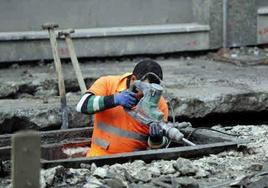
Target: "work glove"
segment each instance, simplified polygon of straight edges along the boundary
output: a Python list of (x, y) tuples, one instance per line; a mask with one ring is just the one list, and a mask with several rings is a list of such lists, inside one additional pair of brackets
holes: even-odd
[(135, 96), (136, 95), (135, 93), (128, 90), (124, 90), (124, 91), (114, 94), (114, 101), (115, 105), (120, 105), (124, 107), (129, 109), (131, 108), (135, 105), (136, 105), (138, 101)]
[(152, 124), (151, 126), (150, 124), (149, 131), (150, 140), (155, 143), (160, 143), (162, 141), (163, 135), (163, 131), (161, 127), (157, 124)]
[(151, 149), (158, 149), (163, 147), (168, 144), (168, 139), (164, 136), (164, 132), (162, 128), (157, 124), (151, 124), (149, 128), (149, 135), (148, 144)]

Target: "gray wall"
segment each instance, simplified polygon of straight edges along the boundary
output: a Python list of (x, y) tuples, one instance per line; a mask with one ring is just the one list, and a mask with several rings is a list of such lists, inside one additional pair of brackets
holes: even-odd
[(226, 25), (227, 31), (227, 46), (230, 47), (234, 47), (250, 45), (255, 45), (257, 42), (257, 10), (256, 5), (257, 1), (255, 0), (228, 0), (227, 7), (227, 21)]
[(264, 6), (268, 6), (268, 0), (257, 0), (256, 4), (257, 4), (258, 7)]
[(88, 28), (101, 27), (124, 26), (155, 24), (183, 23), (192, 22), (193, 18), (192, 13), (192, 0), (0, 0), (0, 32), (25, 31), (35, 31), (40, 30), (41, 25), (46, 22), (55, 22), (59, 24), (61, 28)]
[(222, 0), (193, 0), (192, 6), (193, 8), (193, 13), (194, 21), (197, 23), (208, 25), (210, 26), (210, 48), (212, 49), (219, 48), (222, 46), (223, 34), (223, 14), (222, 10), (223, 10), (222, 6), (223, 6)]
[[(268, 0), (227, 0), (227, 10), (223, 12), (224, 0), (0, 0), (0, 61), (17, 61), (30, 60), (38, 58), (51, 58), (51, 54), (46, 52), (50, 50), (48, 43), (48, 39), (47, 32), (35, 32), (41, 30), (41, 25), (46, 22), (55, 22), (59, 24), (61, 29), (68, 28), (72, 28), (76, 29), (76, 34), (83, 34), (83, 42), (76, 43), (79, 50), (78, 56), (87, 57), (114, 55), (128, 55), (152, 53), (161, 53), (194, 50), (216, 49), (224, 46), (231, 47), (261, 44), (268, 44), (268, 7)], [(90, 52), (81, 50), (88, 42), (95, 45), (88, 48), (94, 48), (95, 51)], [(136, 27), (124, 27), (128, 29), (127, 35), (118, 34), (123, 29), (107, 27), (134, 26)], [(105, 27), (105, 31), (103, 35), (93, 37), (92, 35), (96, 29), (98, 34), (103, 27)], [(168, 32), (167, 24), (173, 24), (173, 32)], [(109, 36), (109, 32), (115, 34), (114, 29), (117, 29), (117, 35)], [(141, 49), (142, 46), (146, 46), (145, 41), (151, 47)], [(262, 10), (263, 14), (257, 14), (257, 9)], [(137, 30), (142, 30), (143, 34), (136, 34)], [(152, 27), (147, 25), (159, 25), (153, 27), (153, 33), (151, 33)], [(132, 45), (131, 48), (126, 48), (125, 44)], [(171, 40), (174, 43), (167, 48)], [(187, 30), (194, 27), (196, 31)], [(18, 31), (35, 31), (33, 32), (16, 32)], [(81, 36), (74, 39), (80, 40)], [(166, 32), (162, 34), (163, 28)], [(97, 49), (93, 47), (100, 45)], [(25, 38), (26, 34), (30, 39)], [(36, 49), (40, 49), (34, 53), (33, 53)], [(182, 44), (187, 42), (186, 46)]]

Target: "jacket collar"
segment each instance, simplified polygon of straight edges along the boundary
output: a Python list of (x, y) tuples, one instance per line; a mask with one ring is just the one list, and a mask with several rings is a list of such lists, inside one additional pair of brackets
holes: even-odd
[(118, 82), (117, 92), (123, 91), (123, 90), (127, 89), (127, 82), (126, 84), (127, 80), (127, 77), (133, 74), (129, 72), (126, 73), (120, 76), (119, 83)]

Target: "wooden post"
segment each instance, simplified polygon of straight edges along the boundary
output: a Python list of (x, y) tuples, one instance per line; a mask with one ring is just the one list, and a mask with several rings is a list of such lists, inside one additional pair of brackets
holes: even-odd
[(31, 131), (24, 131), (16, 134), (12, 136), (12, 187), (15, 188), (39, 188), (40, 186), (40, 150), (40, 136), (37, 132)]

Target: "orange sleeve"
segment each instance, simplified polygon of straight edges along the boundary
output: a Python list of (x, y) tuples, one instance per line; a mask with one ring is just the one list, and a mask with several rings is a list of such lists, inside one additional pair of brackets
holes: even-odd
[(168, 119), (169, 112), (167, 103), (166, 103), (165, 99), (161, 96), (159, 104), (159, 108), (162, 113), (163, 111), (164, 116), (165, 117), (163, 117), (166, 122)]
[(109, 79), (106, 77), (100, 77), (100, 78), (96, 80), (93, 84), (88, 90), (88, 91), (93, 93), (98, 96), (106, 96), (108, 95), (108, 91)]

